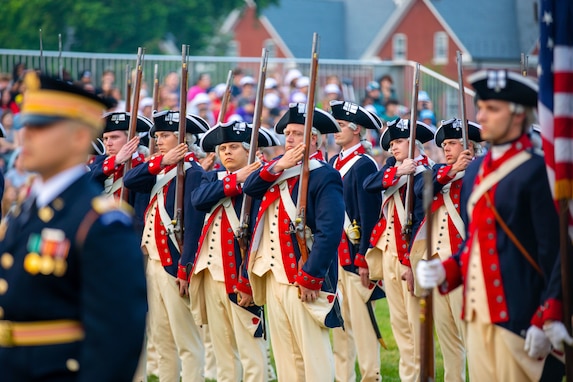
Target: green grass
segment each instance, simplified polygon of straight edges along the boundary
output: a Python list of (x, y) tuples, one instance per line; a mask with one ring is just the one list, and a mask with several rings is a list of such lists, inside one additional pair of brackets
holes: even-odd
[[(389, 350), (381, 349), (381, 375), (384, 382), (399, 382), (400, 380), (398, 371), (399, 355), (395, 340), (392, 333), (389, 316), (388, 305), (386, 299), (382, 299), (377, 302), (375, 311), (380, 330), (387, 346)], [(436, 337), (435, 340), (435, 365), (436, 377), (435, 381), (439, 382), (443, 381), (443, 361), (441, 352)], [(148, 382), (159, 382), (158, 377), (152, 376), (148, 378)], [(356, 368), (357, 380), (359, 380), (360, 374), (357, 366)], [(274, 364), (274, 359), (271, 360)]]

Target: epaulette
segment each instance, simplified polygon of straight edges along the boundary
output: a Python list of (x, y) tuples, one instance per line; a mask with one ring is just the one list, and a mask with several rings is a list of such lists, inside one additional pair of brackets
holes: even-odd
[(133, 215), (133, 207), (123, 200), (116, 200), (116, 199), (104, 196), (96, 196), (91, 202), (93, 210), (98, 214), (103, 225), (108, 225), (116, 221), (120, 222), (127, 225), (131, 224), (132, 220), (131, 216)]

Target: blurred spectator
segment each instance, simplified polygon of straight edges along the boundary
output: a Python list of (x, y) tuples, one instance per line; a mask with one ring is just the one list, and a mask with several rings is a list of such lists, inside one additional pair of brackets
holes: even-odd
[(20, 112), (19, 111), (19, 107), (15, 101), (11, 92), (11, 88), (7, 87), (2, 90), (1, 91), (1, 95), (0, 108), (2, 112), (8, 110), (15, 114)]
[[(436, 120), (435, 116), (433, 112), (433, 104), (427, 92), (422, 90), (418, 92), (418, 104), (417, 108), (418, 112), (418, 117), (421, 121), (421, 114), (423, 110), (428, 110), (432, 112), (432, 125), (436, 125)], [(430, 115), (426, 111), (426, 116)]]
[(194, 114), (199, 116), (209, 123), (210, 127), (214, 125), (216, 121), (213, 112), (211, 108), (211, 100), (208, 94), (204, 93), (198, 93), (188, 105), (188, 113)]
[(310, 83), (309, 77), (305, 76), (300, 76), (296, 81), (296, 90), (291, 93), (289, 100), (289, 102), (301, 103), (305, 103), (307, 100), (307, 96)]
[(292, 102), (291, 99), (291, 95), (298, 90), (296, 84), (297, 80), (302, 77), (302, 73), (296, 68), (291, 68), (287, 73), (284, 78), (284, 84), (283, 93), (288, 101), (288, 102)]
[(92, 72), (89, 70), (84, 70), (79, 74), (78, 78), (79, 86), (84, 86), (87, 84), (91, 85), (95, 92), (95, 87), (93, 83)]
[(207, 94), (207, 90), (211, 87), (211, 76), (207, 73), (200, 73), (197, 78), (193, 86), (190, 87), (187, 94), (187, 102), (191, 102), (197, 95), (202, 93)]
[(153, 98), (149, 97), (144, 97), (146, 98), (141, 99), (139, 103), (139, 107), (138, 114), (146, 117), (150, 119), (151, 120), (153, 120), (152, 116), (153, 110)]
[(14, 153), (11, 159), (8, 163), (8, 168), (5, 174), (5, 180), (15, 187), (15, 188), (19, 189), (26, 185), (28, 179), (31, 175), (31, 173), (26, 171), (23, 167), (20, 152), (21, 148), (13, 152)]
[(235, 67), (232, 72), (233, 76), (233, 83), (231, 87), (231, 95), (233, 98), (238, 97), (241, 92), (241, 89), (240, 82), (245, 74), (242, 68), (240, 67)]
[(393, 121), (399, 117), (399, 103), (396, 99), (392, 98), (391, 98), (386, 101), (385, 105), (385, 109), (384, 113), (381, 117), (385, 123), (386, 122)]
[(179, 107), (180, 85), (180, 78), (178, 72), (169, 72), (164, 78), (162, 83), (159, 88), (159, 111), (166, 110), (177, 110)]
[[(226, 87), (226, 83), (220, 83), (214, 87), (209, 91), (209, 95), (211, 102), (211, 108), (216, 122), (219, 120), (219, 114), (222, 106), (223, 98), (225, 95)], [(232, 86), (231, 88), (231, 95), (229, 100), (227, 104), (227, 108), (223, 117), (222, 121), (227, 122), (229, 117), (236, 112), (236, 104), (233, 97), (232, 92)]]
[(341, 99), (341, 90), (340, 86), (334, 83), (329, 83), (325, 85), (323, 90), (324, 96), (322, 100), (317, 104), (317, 107), (329, 112), (331, 111), (330, 102), (332, 100), (336, 100)]
[(380, 86), (378, 82), (374, 81), (370, 81), (365, 88), (366, 92), (365, 97), (362, 102), (362, 106), (365, 106), (369, 104), (373, 105), (376, 111), (376, 115), (378, 115), (381, 119), (384, 112), (384, 107), (381, 103), (380, 98)]
[(19, 147), (20, 143), (19, 138), (19, 134), (13, 129), (14, 123), (14, 114), (9, 110), (5, 110), (2, 114), (0, 118), (0, 122), (4, 129), (5, 135), (4, 139), (0, 139), (0, 152), (6, 163), (10, 160), (14, 151)]
[(395, 89), (393, 85), (394, 83), (392, 77), (388, 74), (381, 76), (378, 81), (380, 86), (380, 102), (383, 106), (390, 99), (397, 99), (396, 93)]
[(236, 114), (240, 115), (243, 121), (248, 123), (252, 123), (253, 119), (255, 102), (256, 98), (256, 83), (253, 77), (249, 76), (244, 76), (240, 82), (241, 88), (241, 92), (237, 98), (237, 105)]
[(9, 73), (0, 73), (0, 91), (4, 91), (4, 89), (9, 89), (11, 84), (11, 77)]
[(421, 109), (419, 113), (419, 120), (420, 120), (431, 127), (436, 131), (436, 127), (434, 123), (435, 119), (436, 119), (433, 111), (428, 109)]

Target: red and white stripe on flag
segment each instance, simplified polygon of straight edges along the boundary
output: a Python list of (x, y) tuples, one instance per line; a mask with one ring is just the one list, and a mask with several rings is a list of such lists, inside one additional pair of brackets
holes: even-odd
[[(542, 0), (540, 13), (539, 88), (539, 117), (546, 163), (550, 183), (555, 200), (567, 199), (573, 201), (573, 2), (569, 0)], [(573, 202), (570, 202), (570, 212), (573, 211)]]

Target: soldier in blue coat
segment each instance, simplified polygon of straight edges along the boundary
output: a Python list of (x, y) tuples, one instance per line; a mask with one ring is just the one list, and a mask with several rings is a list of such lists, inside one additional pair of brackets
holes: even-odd
[[(0, 202), (2, 201), (4, 192), (4, 188), (5, 184), (4, 176), (1, 168), (0, 171)], [(1, 123), (0, 126), (0, 138), (4, 138), (6, 135), (5, 131)], [(0, 220), (2, 217), (2, 209), (1, 202), (0, 204)]]
[[(104, 115), (105, 124), (103, 132), (103, 141), (106, 151), (106, 155), (95, 155), (88, 165), (91, 171), (92, 177), (102, 185), (106, 196), (118, 199), (122, 197), (123, 177), (125, 170), (125, 163), (131, 159), (131, 169), (145, 162), (144, 153), (138, 152), (140, 140), (138, 134), (128, 142), (128, 132), (131, 121), (131, 113), (125, 112), (109, 112)], [(144, 194), (133, 192), (127, 194), (129, 203), (134, 209), (136, 231), (141, 235), (143, 228), (144, 213), (149, 201), (149, 194)], [(147, 134), (154, 122), (138, 114), (136, 124), (136, 132)]]
[(300, 169), (300, 162), (304, 153), (304, 124), (306, 116), (306, 104), (293, 104), (275, 126), (275, 132), (285, 135), (285, 153), (249, 176), (244, 185), (244, 193), (262, 200), (253, 234), (248, 261), (248, 273), (255, 304), (260, 305), (266, 304), (268, 309), (270, 335), (277, 368), (278, 380), (332, 381), (334, 377), (333, 358), (328, 329), (342, 325), (339, 302), (336, 294), (338, 274), (337, 249), (342, 232), (344, 217), (342, 183), (339, 173), (325, 163), (319, 150), (321, 134), (339, 132), (339, 125), (330, 114), (318, 109), (314, 109), (313, 130), (310, 148), (310, 169), (306, 215), (307, 232), (308, 260), (303, 264), (299, 264), (300, 254), (298, 243), (292, 229), (295, 223)]
[(97, 97), (69, 84), (30, 72), (25, 77), (26, 91), (22, 108), (23, 138), (22, 160), (25, 168), (38, 174), (27, 200), (0, 226), (0, 372), (2, 381), (73, 381), (132, 380), (143, 342), (146, 308), (145, 282), (141, 250), (132, 225), (131, 217), (101, 196), (101, 187), (91, 180), (84, 163), (94, 137), (98, 136), (103, 126), (101, 115), (106, 105)]
[[(215, 125), (202, 137), (200, 145), (203, 152), (217, 152), (225, 169), (221, 171), (212, 171), (205, 173), (201, 184), (192, 194), (192, 203), (198, 209), (206, 213), (205, 221), (196, 256), (194, 256), (190, 288), (193, 315), (198, 325), (209, 324), (214, 353), (217, 363), (217, 381), (242, 381), (263, 382), (268, 380), (267, 359), (267, 343), (264, 338), (264, 325), (262, 307), (253, 304), (246, 269), (243, 260), (260, 201), (252, 199), (243, 207), (246, 199), (242, 191), (242, 185), (247, 177), (262, 165), (257, 159), (248, 165), (252, 126), (242, 122), (233, 122)], [(258, 132), (257, 147), (277, 146), (281, 143), (261, 127)], [(238, 237), (244, 240), (240, 249)], [(249, 226), (241, 227), (241, 219)], [(242, 209), (247, 207), (245, 215), (241, 215)], [(238, 354), (240, 365), (235, 362)]]
[[(164, 111), (154, 114), (154, 125), (149, 134), (156, 139), (158, 153), (152, 156), (149, 161), (130, 170), (124, 176), (124, 184), (129, 190), (145, 194), (150, 193), (151, 197), (145, 215), (145, 224), (141, 244), (144, 254), (148, 255), (146, 272), (148, 283), (149, 315), (150, 335), (159, 355), (159, 376), (161, 380), (179, 381), (179, 357), (181, 361), (183, 381), (196, 381), (202, 378), (204, 359), (203, 346), (198, 327), (194, 323), (191, 315), (188, 288), (189, 273), (201, 231), (204, 213), (195, 209), (191, 203), (191, 192), (199, 186), (204, 171), (185, 142), (178, 145), (178, 132), (180, 116), (178, 111)], [(184, 160), (185, 175), (183, 191), (184, 195), (183, 216), (183, 247), (181, 251), (174, 230), (177, 162)], [(196, 116), (188, 115), (186, 122), (187, 135), (205, 133), (209, 128), (207, 122)]]
[(380, 344), (373, 326), (377, 326), (373, 313), (375, 300), (385, 297), (381, 287), (381, 281), (370, 281), (364, 254), (368, 250), (371, 232), (378, 220), (381, 204), (381, 193), (369, 193), (364, 190), (363, 183), (368, 176), (378, 171), (378, 165), (371, 155), (371, 144), (365, 139), (366, 129), (378, 130), (382, 128), (382, 122), (378, 117), (355, 103), (335, 100), (330, 102), (332, 115), (340, 125), (341, 132), (334, 134), (335, 143), (341, 147), (341, 152), (330, 160), (330, 164), (340, 173), (343, 181), (343, 192), (346, 209), (345, 213), (344, 230), (338, 250), (339, 270), (339, 286), (343, 297), (342, 312), (345, 322), (345, 329), (337, 328), (333, 330), (333, 346), (335, 361), (336, 381), (356, 380), (355, 363), (357, 358), (362, 381), (372, 381), (381, 380), (380, 371)]
[(472, 162), (467, 168), (460, 195), (461, 215), (466, 227), (466, 239), (457, 253), (443, 262), (438, 259), (419, 263), (417, 269), (418, 281), (422, 287), (429, 288), (439, 285), (440, 293), (447, 293), (460, 285), (464, 286), (464, 304), (461, 315), (465, 322), (470, 380), (509, 381), (540, 380), (545, 360), (551, 349), (551, 342), (542, 329), (545, 323), (561, 326), (560, 271), (556, 264), (559, 252), (559, 236), (558, 217), (552, 198), (543, 157), (535, 153), (527, 133), (535, 118), (533, 110), (537, 105), (537, 84), (531, 79), (505, 70), (479, 71), (468, 78), (476, 90), (477, 102), (477, 121), (482, 126), (481, 135), (490, 145), (488, 153)]

